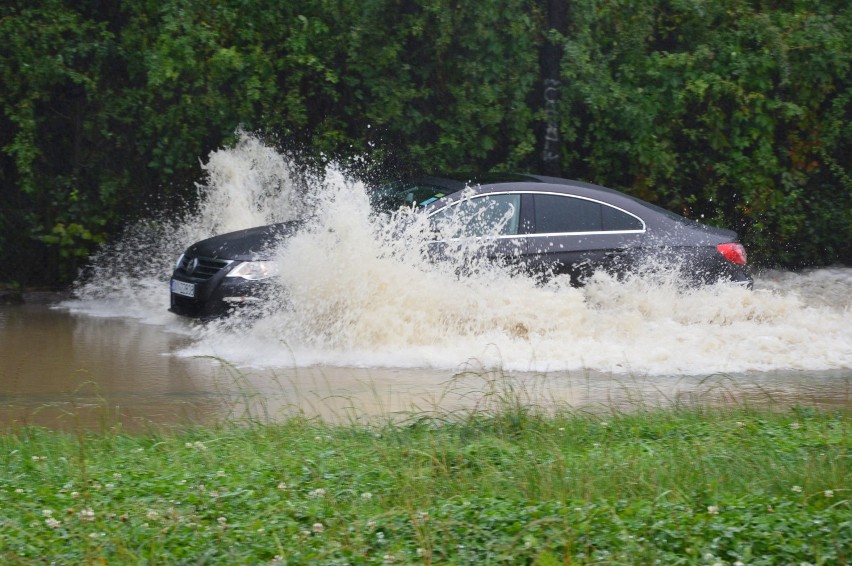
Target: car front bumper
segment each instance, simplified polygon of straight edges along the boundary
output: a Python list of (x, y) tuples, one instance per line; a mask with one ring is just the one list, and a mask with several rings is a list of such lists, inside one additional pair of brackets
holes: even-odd
[[(170, 311), (181, 316), (203, 319), (210, 319), (228, 315), (236, 309), (263, 304), (270, 296), (274, 284), (268, 280), (252, 281), (234, 277), (225, 277), (225, 273), (219, 274), (204, 282), (176, 274), (172, 277), (170, 297)], [(188, 296), (185, 285), (192, 285), (192, 296)]]

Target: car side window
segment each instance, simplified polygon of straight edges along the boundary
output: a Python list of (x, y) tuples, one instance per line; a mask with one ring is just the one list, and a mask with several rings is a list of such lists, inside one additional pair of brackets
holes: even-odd
[(601, 205), (595, 202), (566, 196), (554, 195), (537, 195), (535, 197), (535, 233), (587, 232), (598, 231), (602, 230)]
[(429, 220), (436, 233), (442, 238), (449, 239), (456, 238), (513, 235), (517, 234), (520, 215), (520, 194), (498, 194), (479, 196), (459, 201), (440, 210), (431, 216)]
[(538, 194), (535, 197), (535, 232), (540, 234), (559, 233), (643, 230), (643, 223), (637, 218), (611, 206), (597, 202), (570, 196)]
[(632, 215), (610, 206), (602, 205), (602, 229), (605, 231), (635, 231), (644, 229), (644, 225), (640, 219)]

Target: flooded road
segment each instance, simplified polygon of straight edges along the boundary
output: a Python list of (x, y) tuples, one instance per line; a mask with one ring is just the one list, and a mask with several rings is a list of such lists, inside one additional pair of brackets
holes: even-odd
[[(92, 258), (90, 270), (80, 276), (71, 299), (55, 304), (0, 305), (0, 425), (32, 423), (55, 427), (100, 426), (121, 422), (125, 427), (212, 422), (245, 417), (277, 419), (296, 414), (345, 419), (487, 407), (512, 394), (542, 406), (567, 405), (578, 410), (607, 410), (688, 403), (765, 403), (849, 407), (852, 372), (852, 268), (835, 267), (794, 273), (773, 271), (757, 274), (753, 291), (721, 284), (685, 289), (676, 269), (656, 268), (621, 281), (596, 273), (581, 290), (556, 277), (543, 284), (497, 266), (480, 266), (462, 276), (448, 263), (428, 262), (415, 235), (401, 237), (399, 219), (373, 214), (365, 186), (332, 168), (307, 188), (291, 181), (291, 167), (282, 156), (249, 135), (232, 148), (215, 151), (204, 166), (208, 177), (190, 211), (142, 220)], [(189, 245), (210, 235), (307, 216), (310, 225), (280, 243), (270, 257), (280, 275), (269, 283), (278, 290), (255, 316), (199, 325), (169, 313), (168, 279), (178, 255)]]
[(482, 367), (475, 360), (454, 370), (427, 368), (347, 367), (319, 365), (266, 368), (236, 367), (215, 357), (179, 355), (194, 343), (192, 336), (133, 319), (75, 314), (66, 308), (44, 305), (0, 306), (0, 426), (31, 424), (63, 429), (107, 427), (120, 422), (125, 429), (140, 430), (152, 425), (210, 424), (231, 419), (278, 419), (297, 414), (340, 420), (386, 417), (402, 418), (408, 413), (450, 412), (457, 409), (492, 408), (510, 393), (541, 407), (568, 406), (577, 410), (617, 410), (689, 404), (796, 405), (849, 408), (852, 400), (852, 372), (848, 369), (818, 370), (790, 370), (685, 376), (619, 374), (588, 370), (544, 372), (511, 372)]

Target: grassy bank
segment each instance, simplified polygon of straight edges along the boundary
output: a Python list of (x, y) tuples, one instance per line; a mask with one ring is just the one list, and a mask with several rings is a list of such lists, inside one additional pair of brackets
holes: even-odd
[(31, 428), (8, 431), (0, 437), (0, 563), (190, 563), (194, 564), (423, 563), (645, 564), (844, 564), (852, 560), (851, 492), (847, 472), (850, 429), (847, 413), (811, 410), (695, 409), (653, 410), (603, 416), (572, 413), (543, 414), (511, 404), (491, 414), (421, 418), (388, 425), (332, 424), (296, 418), (280, 424), (197, 428), (132, 435), (116, 430), (70, 434)]

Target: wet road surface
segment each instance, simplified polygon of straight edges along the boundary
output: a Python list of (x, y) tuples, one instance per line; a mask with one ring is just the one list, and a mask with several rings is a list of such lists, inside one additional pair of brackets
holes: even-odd
[(46, 305), (0, 305), (0, 425), (11, 427), (29, 424), (65, 429), (109, 427), (117, 423), (132, 431), (160, 425), (204, 424), (249, 418), (267, 421), (298, 414), (341, 420), (393, 417), (471, 409), (493, 410), (508, 395), (518, 395), (527, 403), (547, 408), (567, 406), (575, 410), (617, 410), (699, 404), (849, 407), (852, 390), (852, 370), (809, 371), (779, 371), (697, 376), (644, 376), (581, 371), (545, 373), (507, 372), (478, 368), (475, 363), (455, 370), (419, 368), (360, 368), (323, 365), (269, 369), (236, 368), (217, 358), (174, 355), (192, 342), (190, 337), (131, 319), (84, 316)]

